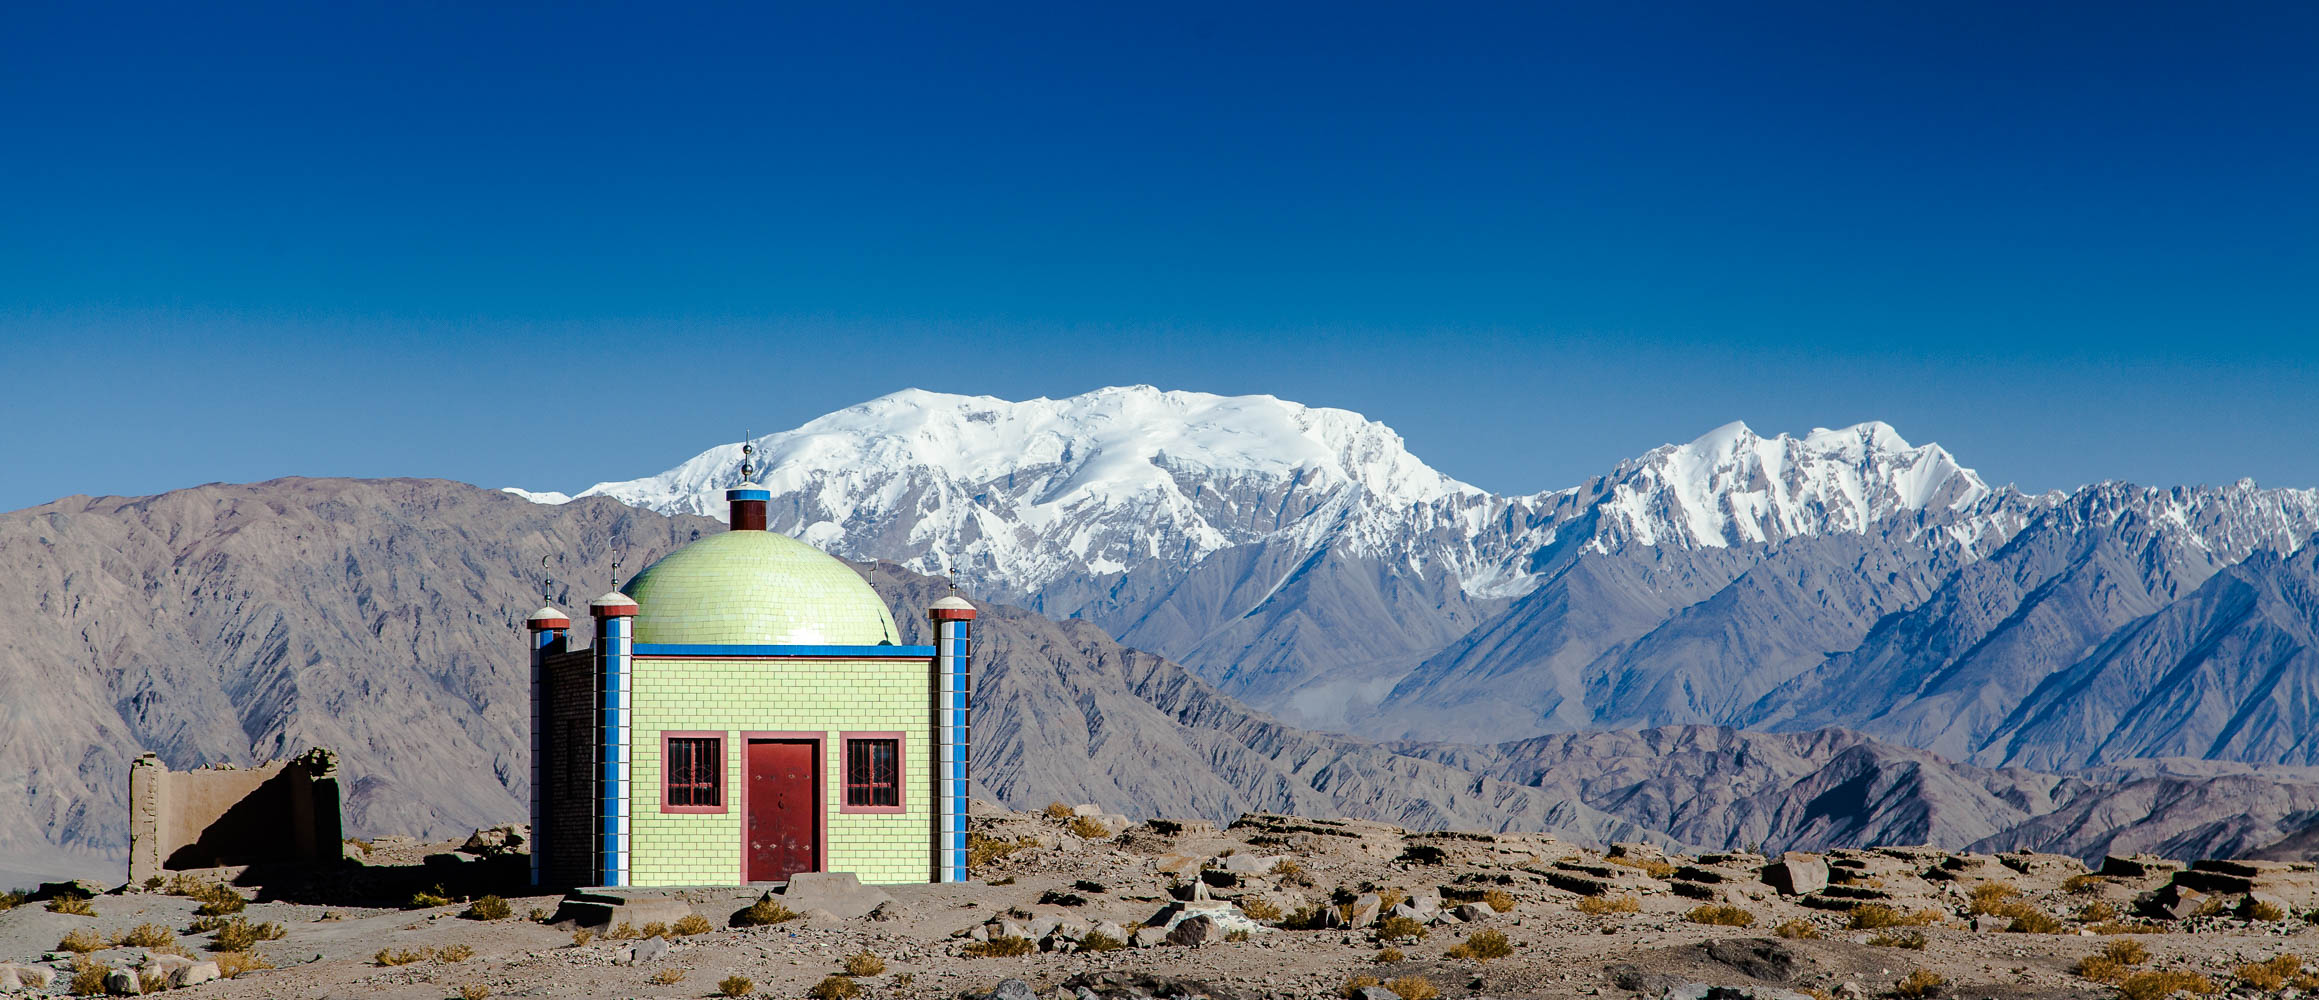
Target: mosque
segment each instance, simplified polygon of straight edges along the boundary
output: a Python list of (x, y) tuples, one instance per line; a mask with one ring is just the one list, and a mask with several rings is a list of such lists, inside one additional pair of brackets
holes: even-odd
[(625, 887), (733, 885), (784, 881), (798, 872), (853, 872), (865, 883), (965, 881), (972, 605), (953, 595), (928, 608), (935, 646), (904, 646), (886, 604), (857, 572), (836, 558), (766, 527), (770, 491), (751, 482), (744, 463), (741, 485), (727, 491), (730, 530), (684, 545), (590, 604), (593, 644), (575, 649), (569, 618), (550, 605), (531, 615), (533, 882), (539, 885)]

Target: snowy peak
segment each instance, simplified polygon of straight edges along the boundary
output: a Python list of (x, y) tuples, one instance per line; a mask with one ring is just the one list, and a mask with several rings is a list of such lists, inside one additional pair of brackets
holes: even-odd
[[(1453, 497), (1486, 498), (1488, 494), (1441, 474), (1411, 455), (1393, 430), (1350, 411), (1306, 406), (1268, 396), (1228, 396), (1135, 386), (1108, 388), (1068, 398), (1020, 401), (905, 389), (756, 440), (762, 470), (756, 478), (775, 494), (771, 526), (843, 555), (895, 559), (921, 572), (956, 573), (1024, 595), (1059, 577), (1110, 574), (1155, 562), (1181, 568), (1221, 548), (1287, 535), (1309, 538), (1356, 511), (1412, 509)], [(722, 516), (721, 491), (738, 476), (740, 445), (714, 447), (663, 474), (636, 480), (604, 483), (583, 491), (658, 510)]]
[(1800, 439), (1783, 433), (1767, 439), (1735, 421), (1682, 445), (1665, 445), (1619, 467), (1608, 479), (1599, 547), (1630, 541), (1646, 545), (1721, 547), (1813, 535), (1865, 532), (1876, 522), (1910, 512), (1963, 510), (1990, 495), (1989, 486), (1937, 445), (1912, 446), (1886, 423), (1870, 422), (1835, 430), (1817, 428)]

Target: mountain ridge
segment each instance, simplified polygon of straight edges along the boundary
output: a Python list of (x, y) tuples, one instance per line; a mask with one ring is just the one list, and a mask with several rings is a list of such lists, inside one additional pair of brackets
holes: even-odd
[[(553, 507), (443, 481), (289, 479), (132, 498), (75, 498), (0, 516), (0, 615), (59, 623), (0, 651), (0, 783), (23, 792), (20, 808), (0, 809), (0, 853), (38, 860), (65, 848), (99, 856), (122, 846), (127, 761), (152, 748), (174, 767), (253, 762), (321, 744), (337, 748), (348, 779), (349, 833), (455, 834), (522, 816), (525, 676), (521, 621), (539, 601), (539, 556), (550, 555), (557, 605), (573, 610), (608, 583), (612, 557), (631, 567), (722, 526), (699, 516), (670, 517), (598, 498)], [(2160, 768), (2144, 760), (2074, 776), (1972, 766), (1842, 729), (1767, 734), (1706, 725), (1567, 734), (1505, 744), (1377, 744), (1298, 728), (1248, 708), (1168, 658), (1123, 646), (1097, 625), (982, 601), (975, 773), (982, 792), (1017, 807), (1089, 800), (1126, 813), (1229, 818), (1247, 809), (1374, 818), (1421, 828), (1554, 830), (1577, 841), (1643, 840), (1681, 847), (1825, 847), (1920, 839), (1953, 848), (2009, 837), (2085, 855), (2139, 837), (2180, 855), (2289, 838), (2319, 790), (2319, 771), (2194, 762)], [(923, 635), (921, 612), (948, 584), (890, 563), (859, 565), (912, 641)], [(2250, 812), (2230, 794), (2280, 804)], [(2154, 828), (2136, 818), (2161, 805), (2164, 823)]]

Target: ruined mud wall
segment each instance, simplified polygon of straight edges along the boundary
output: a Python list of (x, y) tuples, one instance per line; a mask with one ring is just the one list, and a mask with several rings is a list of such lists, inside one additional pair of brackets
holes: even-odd
[(140, 882), (172, 870), (283, 861), (324, 861), (342, 856), (341, 800), (334, 753), (319, 748), (293, 759), (250, 767), (172, 772), (151, 752), (134, 761), (130, 777), (130, 882)]

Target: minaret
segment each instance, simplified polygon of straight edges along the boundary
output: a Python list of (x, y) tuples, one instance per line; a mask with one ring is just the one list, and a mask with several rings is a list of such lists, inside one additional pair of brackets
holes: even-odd
[(935, 676), (937, 745), (936, 750), (936, 882), (963, 882), (970, 878), (967, 848), (970, 788), (972, 626), (977, 613), (973, 605), (956, 595), (954, 584), (950, 595), (934, 603), (927, 612), (936, 638)]
[(596, 738), (597, 790), (594, 876), (598, 886), (615, 887), (629, 885), (631, 694), (632, 619), (640, 610), (634, 601), (616, 589), (590, 602), (590, 611), (596, 622), (595, 645), (596, 705), (598, 716)]
[(541, 864), (546, 851), (545, 840), (547, 738), (545, 661), (548, 656), (564, 650), (571, 621), (550, 603), (534, 612), (525, 623), (532, 636), (530, 663), (530, 744), (531, 752), (530, 775), (530, 869), (531, 885), (541, 884)]

